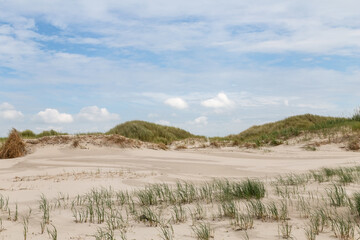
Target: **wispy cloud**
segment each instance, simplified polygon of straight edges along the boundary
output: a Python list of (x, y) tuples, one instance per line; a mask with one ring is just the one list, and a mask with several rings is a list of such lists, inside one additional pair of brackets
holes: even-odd
[(111, 113), (105, 108), (100, 108), (96, 106), (87, 106), (89, 107), (85, 107), (80, 110), (79, 114), (77, 114), (77, 118), (81, 121), (81, 120), (90, 121), (96, 122), (107, 121), (119, 120), (120, 118), (119, 114)]

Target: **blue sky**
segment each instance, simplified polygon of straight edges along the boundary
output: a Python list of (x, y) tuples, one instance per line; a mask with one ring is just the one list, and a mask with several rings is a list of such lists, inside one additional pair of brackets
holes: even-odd
[(291, 115), (307, 113), (336, 116), (350, 116), (355, 108), (360, 105), (360, 27), (359, 2), (351, 0), (337, 1), (284, 1), (280, 0), (238, 1), (168, 1), (162, 0), (144, 1), (84, 0), (80, 1), (56, 0), (8, 1), (0, 0), (0, 136), (5, 136), (12, 127), (22, 130), (31, 129), (36, 132), (52, 129), (71, 133), (105, 131), (119, 123), (137, 119), (183, 128), (197, 134), (211, 136), (237, 133), (253, 125), (281, 119)]

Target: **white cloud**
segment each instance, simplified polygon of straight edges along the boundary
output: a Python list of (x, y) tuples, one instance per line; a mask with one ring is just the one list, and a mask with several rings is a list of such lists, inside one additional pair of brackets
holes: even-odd
[(229, 99), (226, 94), (221, 92), (215, 97), (201, 102), (201, 105), (205, 106), (203, 107), (216, 108), (214, 109), (223, 108), (229, 108), (233, 106), (234, 104), (234, 102)]
[(46, 123), (69, 123), (73, 122), (73, 118), (72, 115), (64, 113), (58, 113), (60, 112), (56, 109), (55, 109), (48, 108), (43, 111), (41, 111), (37, 114), (37, 118)]
[(116, 120), (120, 119), (119, 115), (114, 113), (110, 113), (106, 108), (100, 108), (96, 106), (90, 106), (82, 108), (77, 116), (79, 119), (83, 119), (89, 121), (107, 121)]
[(166, 100), (165, 101), (164, 103), (174, 108), (180, 109), (184, 109), (188, 107), (188, 104), (181, 98), (177, 97), (175, 98), (170, 98)]
[(208, 118), (206, 116), (202, 116), (197, 118), (193, 121), (194, 124), (203, 125), (207, 125), (208, 123)]
[(162, 125), (169, 126), (172, 124), (168, 121), (164, 120), (160, 120), (155, 123)]
[(21, 111), (19, 111), (15, 110), (14, 106), (6, 102), (1, 104), (0, 105), (0, 118), (2, 118), (8, 120), (16, 120), (23, 117), (23, 115)]
[(196, 126), (194, 127), (204, 126), (208, 124), (208, 118), (205, 116), (202, 116), (198, 117), (193, 120), (187, 122), (187, 124), (192, 125)]

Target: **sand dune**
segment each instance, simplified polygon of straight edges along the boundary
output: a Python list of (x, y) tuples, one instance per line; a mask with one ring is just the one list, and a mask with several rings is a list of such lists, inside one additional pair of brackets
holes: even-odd
[[(0, 169), (0, 177), (1, 195), (9, 197), (10, 218), (13, 218), (16, 202), (19, 209), (19, 216), (17, 221), (8, 220), (8, 211), (2, 211), (1, 217), (4, 230), (0, 232), (0, 239), (23, 239), (23, 228), (21, 216), (25, 216), (31, 207), (32, 211), (29, 221), (29, 233), (26, 239), (49, 239), (47, 233), (41, 234), (40, 229), (41, 216), (38, 208), (41, 193), (53, 202), (60, 196), (67, 196), (69, 202), (79, 194), (84, 194), (94, 188), (110, 187), (115, 191), (141, 189), (149, 183), (168, 183), (172, 184), (179, 180), (191, 181), (199, 184), (204, 181), (210, 181), (215, 178), (225, 178), (238, 180), (246, 178), (258, 178), (264, 181), (266, 186), (270, 189), (270, 181), (280, 174), (285, 175), (289, 173), (306, 173), (312, 169), (318, 169), (322, 167), (343, 167), (356, 165), (359, 158), (359, 153), (341, 150), (337, 145), (327, 145), (316, 151), (305, 151), (299, 146), (281, 146), (257, 150), (247, 150), (236, 148), (213, 149), (209, 148), (177, 151), (171, 150), (166, 151), (146, 149), (123, 149), (111, 147), (102, 147), (92, 145), (85, 149), (75, 149), (62, 144), (56, 145), (39, 147), (31, 154), (21, 158), (1, 160)], [(90, 223), (75, 223), (69, 206), (51, 210), (51, 223), (57, 228), (59, 239), (93, 239), (97, 228), (105, 225)], [(230, 220), (225, 218), (213, 219), (212, 215), (217, 215), (218, 205), (203, 203), (208, 213), (206, 220), (210, 222), (214, 230), (214, 239), (238, 239), (244, 236), (244, 231), (234, 231), (229, 224)], [(275, 221), (267, 221), (255, 220), (253, 229), (246, 231), (251, 239), (279, 239), (278, 227), (279, 223)], [(159, 227), (149, 227), (141, 223), (130, 221), (127, 233), (128, 239), (160, 239)], [(188, 220), (182, 224), (173, 224), (175, 239), (196, 239), (191, 229), (192, 222)], [(298, 239), (306, 239), (303, 228), (305, 220), (300, 218), (296, 211), (290, 214), (293, 227), (293, 235)], [(267, 199), (280, 200), (279, 196), (275, 196), (272, 191), (267, 189)], [(316, 239), (331, 239), (333, 235), (330, 230)], [(314, 188), (315, 183), (311, 183), (308, 188)], [(121, 239), (118, 235), (116, 239)]]

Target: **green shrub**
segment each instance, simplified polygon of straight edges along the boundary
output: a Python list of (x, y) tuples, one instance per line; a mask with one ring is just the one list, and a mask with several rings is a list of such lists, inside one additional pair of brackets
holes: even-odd
[(165, 126), (148, 122), (142, 121), (130, 121), (116, 126), (107, 132), (107, 134), (118, 134), (129, 138), (136, 139), (147, 142), (161, 143), (165, 144), (169, 144), (174, 141), (181, 140), (188, 138), (198, 137), (182, 129), (168, 126)]
[(67, 133), (61, 133), (54, 130), (50, 130), (48, 131), (44, 131), (38, 134), (37, 137), (53, 136), (62, 135), (67, 135)]
[(24, 138), (35, 138), (36, 136), (36, 135), (33, 131), (26, 129), (28, 130), (25, 130), (21, 132), (21, 136)]

